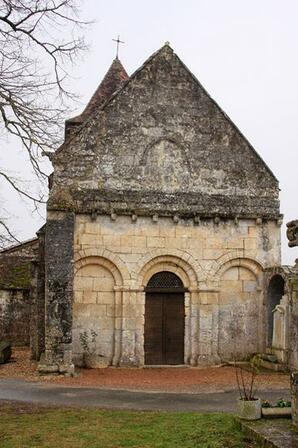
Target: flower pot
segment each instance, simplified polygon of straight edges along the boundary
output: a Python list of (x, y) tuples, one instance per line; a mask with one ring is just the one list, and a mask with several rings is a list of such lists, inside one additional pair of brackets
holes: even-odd
[(262, 412), (261, 404), (261, 400), (259, 397), (258, 399), (250, 400), (246, 400), (238, 399), (237, 405), (238, 413), (238, 417), (245, 420), (257, 420), (261, 418), (261, 410)]
[(290, 418), (292, 414), (292, 410), (291, 407), (279, 407), (273, 406), (275, 407), (263, 407), (262, 410), (262, 415), (263, 417), (272, 418)]

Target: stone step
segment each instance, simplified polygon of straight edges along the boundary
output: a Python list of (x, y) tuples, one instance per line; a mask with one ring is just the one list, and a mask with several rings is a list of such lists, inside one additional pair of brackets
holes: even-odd
[(270, 370), (277, 372), (286, 372), (287, 370), (287, 369), (286, 365), (276, 362), (271, 362), (267, 360), (260, 358), (258, 362), (258, 367), (264, 368)]
[(267, 353), (261, 354), (259, 356), (260, 358), (266, 361), (273, 363), (278, 363), (278, 359), (276, 355), (271, 353), (265, 352)]

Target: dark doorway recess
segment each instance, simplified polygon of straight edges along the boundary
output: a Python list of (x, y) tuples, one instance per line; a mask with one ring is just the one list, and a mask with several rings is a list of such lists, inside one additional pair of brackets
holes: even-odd
[(185, 321), (184, 302), (184, 295), (185, 289), (182, 282), (179, 277), (172, 273), (167, 271), (163, 271), (152, 276), (146, 288), (145, 319), (144, 349), (145, 353), (145, 365), (175, 365), (184, 363), (184, 325)]
[(268, 347), (271, 347), (272, 343), (273, 333), (273, 311), (278, 304), (279, 304), (281, 299), (284, 294), (284, 279), (279, 275), (274, 275), (271, 279), (269, 283), (268, 290), (268, 299), (267, 303), (268, 321)]

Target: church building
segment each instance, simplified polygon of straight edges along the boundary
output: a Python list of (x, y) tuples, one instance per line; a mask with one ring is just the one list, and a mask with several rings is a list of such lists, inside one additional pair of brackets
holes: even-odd
[(41, 372), (72, 372), (74, 365), (85, 365), (87, 357), (96, 366), (211, 365), (226, 361), (245, 359), (250, 354), (264, 352), (268, 343), (268, 329), (272, 323), (264, 292), (265, 270), (280, 265), (280, 232), (279, 187), (277, 179), (251, 145), (167, 43), (129, 77), (117, 57), (82, 114), (66, 122), (65, 141), (52, 157), (54, 170), (51, 181), (46, 224), (39, 234), (39, 258), (35, 287), (36, 329), (35, 354), (44, 353), (39, 368)]

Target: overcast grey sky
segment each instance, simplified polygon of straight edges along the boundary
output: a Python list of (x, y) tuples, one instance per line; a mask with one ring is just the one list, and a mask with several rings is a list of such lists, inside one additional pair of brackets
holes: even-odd
[[(284, 222), (298, 218), (298, 28), (298, 0), (186, 0), (112, 1), (86, 0), (82, 5), (83, 17), (97, 21), (85, 35), (91, 46), (90, 50), (73, 70), (72, 89), (81, 95), (82, 105), (86, 103), (109, 67), (115, 55), (115, 45), (111, 40), (119, 35), (125, 43), (120, 50), (120, 58), (129, 74), (133, 73), (149, 56), (163, 45), (165, 41), (169, 41), (173, 49), (199, 80), (210, 94), (230, 117), (252, 144), (280, 181), (281, 195), (281, 212), (285, 215)], [(31, 238), (44, 221), (36, 213), (32, 215), (29, 207), (12, 192), (2, 186), (2, 191), (6, 198), (5, 207), (13, 215), (10, 222), (20, 238)], [(13, 173), (30, 181), (31, 176), (18, 144), (10, 141), (1, 152), (0, 164), (4, 165)], [(283, 263), (291, 265), (298, 256), (298, 251), (287, 247), (284, 224), (282, 229), (283, 243)], [(30, 182), (33, 189), (35, 181)]]

